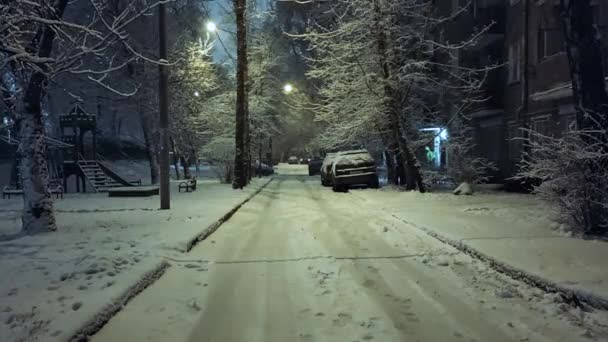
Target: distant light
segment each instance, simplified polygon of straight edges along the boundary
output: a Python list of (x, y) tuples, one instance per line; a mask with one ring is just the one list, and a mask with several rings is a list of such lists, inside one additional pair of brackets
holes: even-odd
[(443, 140), (447, 140), (448, 136), (448, 132), (446, 128), (442, 129), (442, 130), (440, 134), (440, 138)]
[(194, 94), (195, 97), (199, 97), (200, 95), (201, 94), (197, 91), (195, 91)]
[(206, 27), (207, 31), (212, 33), (216, 31), (217, 29), (217, 28), (216, 24), (212, 22), (208, 22), (206, 25)]
[(284, 87), (284, 89), (285, 93), (289, 94), (289, 93), (293, 92), (293, 86), (290, 84), (286, 84)]

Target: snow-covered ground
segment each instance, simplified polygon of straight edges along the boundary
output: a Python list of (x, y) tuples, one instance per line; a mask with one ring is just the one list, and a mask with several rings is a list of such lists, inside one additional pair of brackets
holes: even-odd
[(517, 269), (549, 281), (562, 287), (596, 295), (608, 301), (608, 274), (603, 260), (608, 260), (608, 243), (604, 241), (590, 240), (570, 236), (553, 221), (551, 213), (535, 196), (494, 191), (481, 191), (472, 196), (457, 196), (444, 192), (421, 194), (414, 192), (400, 192), (390, 188), (376, 191), (372, 190), (354, 191), (354, 195), (362, 197), (374, 207), (386, 210), (405, 222), (427, 229), (454, 241), (461, 242), (486, 255)]
[(198, 245), (187, 255), (171, 260), (172, 266), (165, 275), (136, 298), (93, 338), (94, 342), (134, 341), (309, 342), (379, 341), (386, 342), (421, 341), (529, 341), (542, 342), (605, 341), (608, 337), (608, 315), (601, 310), (585, 311), (566, 304), (559, 295), (549, 294), (500, 274), (486, 264), (432, 238), (417, 228), (394, 217), (379, 207), (372, 206), (365, 196), (377, 192), (370, 190), (336, 193), (320, 186), (318, 177), (297, 176), (297, 167), (280, 167), (279, 172), (291, 175), (278, 177), (210, 238)]
[[(65, 199), (55, 201), (59, 231), (52, 233), (31, 236), (0, 242), (0, 341), (64, 341), (140, 280), (148, 272), (159, 268), (164, 257), (181, 255), (190, 241), (259, 188), (269, 179), (255, 179), (251, 186), (242, 191), (233, 191), (230, 186), (210, 180), (201, 181), (195, 193), (177, 193), (177, 182), (172, 183), (172, 210), (160, 212), (158, 196), (143, 198), (109, 198), (107, 194), (67, 194)], [(0, 201), (0, 235), (9, 235), (18, 231), (22, 199), (18, 197)]]

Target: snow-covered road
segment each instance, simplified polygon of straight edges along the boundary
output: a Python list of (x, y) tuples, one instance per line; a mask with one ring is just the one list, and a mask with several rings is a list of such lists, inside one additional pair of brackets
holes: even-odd
[(94, 337), (92, 341), (190, 341), (213, 342), (362, 341), (566, 341), (603, 340), (606, 336), (596, 316), (567, 306), (554, 297), (498, 274), (485, 265), (432, 238), (386, 213), (368, 206), (367, 202), (349, 193), (333, 193), (330, 189), (321, 187), (317, 178), (291, 174), (281, 176), (238, 212), (214, 234), (180, 259), (171, 259), (172, 266), (163, 277), (131, 302)]

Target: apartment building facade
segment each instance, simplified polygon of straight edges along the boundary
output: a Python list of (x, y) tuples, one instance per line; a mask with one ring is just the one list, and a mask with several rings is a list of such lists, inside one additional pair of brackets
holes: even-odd
[[(569, 65), (560, 17), (559, 0), (472, 0), (459, 26), (478, 28), (493, 24), (475, 46), (464, 54), (463, 63), (478, 66), (502, 65), (489, 72), (482, 93), (487, 100), (470, 114), (474, 126), (478, 154), (495, 163), (499, 169), (494, 176), (497, 180), (509, 178), (515, 174), (522, 158), (523, 144), (521, 138), (525, 136), (521, 128), (528, 128), (547, 135), (559, 136), (565, 131), (574, 127), (575, 121)], [(605, 62), (608, 63), (608, 0), (594, 0), (593, 4), (596, 24), (602, 40)]]

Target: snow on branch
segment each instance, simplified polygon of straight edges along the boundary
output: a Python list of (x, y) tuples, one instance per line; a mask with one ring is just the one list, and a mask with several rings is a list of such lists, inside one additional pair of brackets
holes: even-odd
[[(93, 0), (78, 1), (38, 2), (23, 0), (0, 3), (0, 15), (3, 20), (0, 24), (0, 70), (8, 67), (16, 74), (20, 74), (27, 78), (27, 74), (42, 73), (49, 81), (60, 74), (66, 73), (85, 76), (85, 78), (120, 96), (131, 96), (138, 90), (120, 91), (112, 84), (110, 74), (117, 73), (138, 59), (157, 64), (161, 63), (155, 57), (139, 51), (133, 46), (127, 27), (136, 24), (139, 19), (152, 13), (161, 4), (171, 3), (178, 0), (129, 0), (119, 1), (120, 9), (107, 1)], [(40, 56), (40, 38), (46, 32), (54, 32), (54, 53), (50, 56)], [(54, 7), (63, 4), (66, 10), (59, 11)]]

